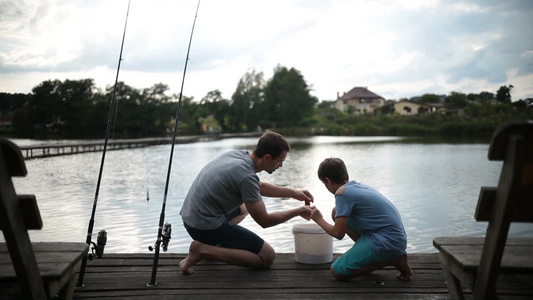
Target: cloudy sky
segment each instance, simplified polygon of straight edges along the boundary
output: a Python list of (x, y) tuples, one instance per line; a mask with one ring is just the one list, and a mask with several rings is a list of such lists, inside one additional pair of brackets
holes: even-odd
[[(312, 94), (320, 100), (335, 100), (338, 93), (346, 92), (356, 86), (366, 86), (372, 91), (388, 99), (408, 98), (426, 93), (448, 94), (452, 91), (467, 93), (496, 92), (499, 86), (513, 84), (513, 101), (533, 96), (533, 1), (528, 0), (289, 0), (202, 0), (198, 12), (183, 93), (200, 101), (209, 91), (219, 89), (224, 98), (230, 99), (240, 78), (250, 70), (262, 71), (268, 80), (277, 65), (297, 68), (312, 88)], [(93, 78), (97, 86), (103, 87), (114, 84), (128, 4), (128, 0), (0, 0), (0, 92), (27, 93), (44, 80)], [(119, 80), (138, 89), (149, 87), (160, 82), (169, 85), (171, 94), (180, 91), (187, 48), (197, 5), (197, 0), (131, 0)]]

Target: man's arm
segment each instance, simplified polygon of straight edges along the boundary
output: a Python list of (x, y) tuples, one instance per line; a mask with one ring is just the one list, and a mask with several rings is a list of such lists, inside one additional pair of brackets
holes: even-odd
[(261, 227), (266, 228), (280, 224), (285, 222), (295, 217), (300, 216), (306, 220), (310, 220), (311, 210), (310, 206), (303, 206), (289, 210), (276, 212), (272, 213), (268, 213), (265, 206), (264, 201), (260, 200), (255, 202), (249, 201), (245, 202), (246, 209), (247, 209), (250, 215)]
[(306, 201), (313, 202), (313, 197), (309, 191), (305, 190), (297, 190), (289, 188), (279, 186), (261, 181), (260, 184), (260, 195), (268, 197), (291, 198), (296, 199), (302, 201)]

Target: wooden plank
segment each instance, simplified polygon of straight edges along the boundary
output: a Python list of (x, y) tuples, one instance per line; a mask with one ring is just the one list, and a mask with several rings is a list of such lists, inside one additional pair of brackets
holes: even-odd
[[(506, 245), (505, 248), (500, 267), (500, 272), (525, 272), (523, 273), (533, 272), (533, 247), (529, 246), (518, 246)], [(482, 245), (445, 245), (440, 248), (442, 253), (445, 255), (447, 259), (454, 261), (467, 271), (474, 271), (478, 269), (482, 252)]]
[(43, 224), (42, 220), (35, 195), (18, 195), (18, 200), (23, 219), (27, 230), (35, 230), (42, 229)]
[[(483, 245), (485, 238), (483, 237), (438, 237), (433, 240), (434, 246), (438, 249), (444, 245)], [(533, 246), (533, 238), (523, 237), (508, 237), (505, 245), (514, 246)]]
[[(167, 260), (166, 264), (158, 269), (157, 283), (156, 287), (145, 287), (151, 276), (150, 255), (138, 254), (113, 254), (100, 259), (95, 259), (87, 265), (85, 276), (85, 287), (75, 290), (75, 299), (246, 299), (271, 299), (275, 298), (286, 299), (450, 299), (442, 269), (427, 269), (423, 267), (439, 265), (438, 253), (410, 254), (410, 266), (417, 265), (412, 280), (408, 282), (396, 280), (397, 271), (393, 268), (378, 270), (368, 275), (348, 281), (339, 281), (333, 278), (329, 270), (330, 264), (316, 265), (308, 265), (304, 268), (294, 260), (294, 253), (280, 253), (272, 267), (266, 270), (255, 270), (218, 263), (204, 262), (195, 266), (195, 274), (188, 276), (180, 274), (178, 263), (183, 254), (164, 254), (159, 261)], [(533, 289), (529, 283), (532, 277), (517, 278), (510, 274), (498, 278), (498, 290), (503, 293), (501, 298), (526, 299), (533, 297)], [(468, 297), (472, 291), (467, 288), (462, 288)], [(129, 257), (134, 258), (135, 264), (129, 263)]]
[(25, 176), (27, 173), (21, 154), (16, 145), (11, 142), (4, 139), (0, 139), (0, 221), (3, 234), (10, 254), (10, 258), (16, 271), (25, 298), (36, 299), (42, 299), (46, 297), (45, 288), (41, 279), (36, 259), (33, 253), (31, 242), (27, 232), (11, 177), (14, 176)]
[[(37, 242), (31, 244), (35, 252), (73, 252), (84, 251), (89, 246), (85, 243), (77, 242), (49, 242), (47, 243)], [(5, 243), (0, 243), (0, 253), (4, 252), (8, 252), (8, 248), (7, 248)]]
[[(533, 201), (531, 201), (532, 193), (520, 190), (518, 191), (515, 190), (512, 200), (518, 204), (514, 207), (510, 207), (509, 217), (512, 222), (533, 222)], [(497, 188), (495, 187), (482, 187), (480, 193), (476, 209), (474, 216), (477, 221), (489, 221), (495, 205)], [(526, 169), (523, 170), (526, 174)], [(526, 189), (525, 185), (523, 188)]]
[(496, 298), (497, 296), (495, 286), (499, 270), (502, 263), (504, 251), (509, 229), (512, 220), (513, 204), (514, 197), (520, 189), (521, 183), (521, 167), (525, 155), (524, 150), (525, 140), (523, 136), (513, 133), (506, 139), (507, 145), (505, 151), (505, 157), (498, 185), (498, 189), (496, 193), (495, 203), (490, 217), (483, 249), (475, 281), (473, 293), (475, 298), (479, 299)]
[(533, 120), (528, 120), (526, 121), (513, 121), (506, 124), (498, 128), (494, 133), (489, 147), (488, 156), (489, 160), (504, 160), (508, 146), (509, 138), (510, 134), (517, 134), (533, 140)]

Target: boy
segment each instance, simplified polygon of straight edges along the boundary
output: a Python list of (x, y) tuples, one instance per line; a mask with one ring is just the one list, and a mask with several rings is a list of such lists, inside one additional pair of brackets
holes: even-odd
[(331, 213), (335, 223), (332, 225), (325, 221), (320, 211), (314, 207), (311, 218), (330, 235), (340, 240), (347, 234), (355, 241), (355, 245), (331, 264), (331, 271), (334, 277), (340, 280), (347, 280), (364, 275), (387, 266), (393, 266), (401, 273), (396, 277), (400, 280), (410, 280), (412, 274), (406, 253), (407, 237), (399, 213), (391, 202), (375, 189), (354, 181), (349, 181), (348, 173), (344, 162), (338, 158), (328, 158), (321, 163), (318, 170), (318, 176), (328, 190), (335, 195), (336, 206)]

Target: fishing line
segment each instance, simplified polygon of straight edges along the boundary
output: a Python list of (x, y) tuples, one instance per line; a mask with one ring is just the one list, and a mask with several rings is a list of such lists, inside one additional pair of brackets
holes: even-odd
[[(98, 257), (101, 257), (107, 238), (105, 231), (99, 232), (98, 239), (98, 246), (91, 242), (94, 224), (94, 220), (98, 199), (104, 164), (105, 160), (107, 146), (110, 133), (112, 119), (116, 104), (116, 95), (118, 84), (118, 79), (122, 57), (124, 43), (129, 13), (130, 3), (131, 0), (129, 0), (121, 45), (114, 88), (111, 104), (108, 117), (103, 150), (101, 160), (96, 189), (93, 204), (91, 216), (88, 227), (86, 242), (90, 247), (92, 243), (95, 247), (92, 249), (96, 248)], [(78, 281), (76, 287), (83, 287), (83, 282), (87, 260), (90, 256), (85, 256), (82, 261), (79, 274)]]
[[(176, 113), (173, 136), (169, 160), (169, 161), (162, 206), (159, 222), (157, 237), (155, 244), (155, 251), (152, 272), (150, 283), (145, 284), (150, 287), (157, 285), (156, 281), (156, 276), (158, 264), (161, 243), (163, 243), (163, 250), (166, 251), (170, 237), (171, 227), (169, 223), (164, 224), (166, 203), (170, 178), (173, 155), (177, 132), (180, 119), (181, 106), (182, 102), (184, 84), (187, 68), (192, 40), (197, 16), (200, 4), (200, 0), (199, 0), (197, 6), (193, 23), (190, 36), (184, 68), (179, 97), (178, 106)], [(163, 227), (165, 227), (165, 232), (163, 235)], [(150, 245), (149, 250), (152, 251), (153, 249)]]
[[(293, 153), (292, 152), (294, 151), (289, 151), (288, 154), (291, 158), (290, 160), (296, 172), (300, 186), (300, 187), (303, 191), (304, 188), (300, 175), (299, 169), (296, 164), (295, 161)], [(281, 118), (280, 116), (281, 114), (279, 110), (281, 109), (279, 104), (275, 106), (278, 109), (275, 109), (277, 113), (276, 114), (279, 124), (283, 124), (281, 122)], [(305, 205), (310, 205), (310, 201), (305, 200)]]

